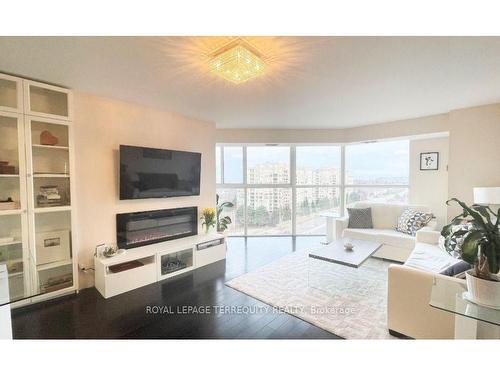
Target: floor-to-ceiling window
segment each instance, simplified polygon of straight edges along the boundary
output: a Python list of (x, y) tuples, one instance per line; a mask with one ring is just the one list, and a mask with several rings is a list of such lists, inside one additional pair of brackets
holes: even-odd
[(409, 140), (405, 140), (345, 145), (345, 205), (358, 201), (367, 201), (404, 203), (408, 201), (409, 183)]
[(326, 233), (325, 219), (320, 216), (321, 213), (328, 211), (334, 212), (340, 216), (341, 204), (341, 146), (295, 146), (295, 214), (296, 234), (311, 235), (322, 235)]
[(353, 202), (363, 200), (398, 202), (406, 202), (408, 197), (409, 158), (408, 154), (409, 144), (408, 140), (342, 145), (287, 145), (269, 146), (247, 145), (219, 145), (216, 149), (216, 170), (217, 191), (221, 201), (230, 201), (234, 206), (225, 210), (224, 214), (231, 217), (232, 223), (229, 228), (229, 235), (322, 235), (326, 233), (325, 220), (320, 215), (324, 212), (333, 212), (341, 217), (346, 206)]

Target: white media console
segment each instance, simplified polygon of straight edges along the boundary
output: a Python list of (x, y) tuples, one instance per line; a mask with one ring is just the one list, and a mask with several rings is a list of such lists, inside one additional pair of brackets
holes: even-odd
[(100, 256), (94, 257), (95, 269), (95, 285), (98, 291), (106, 298), (114, 296), (167, 278), (175, 276), (226, 258), (226, 244), (224, 235), (215, 234), (202, 234), (129, 249), (115, 257), (107, 258)]

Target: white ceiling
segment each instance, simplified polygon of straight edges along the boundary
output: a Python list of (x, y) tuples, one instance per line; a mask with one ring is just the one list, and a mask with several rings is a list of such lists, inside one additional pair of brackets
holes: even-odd
[(212, 76), (205, 67), (209, 52), (230, 39), (222, 37), (0, 37), (0, 71), (55, 83), (81, 91), (142, 104), (216, 122), (218, 128), (344, 128), (447, 112), (453, 109), (496, 102), (500, 102), (500, 37), (257, 37), (248, 39), (262, 51), (269, 69), (264, 77), (239, 85), (235, 85)]

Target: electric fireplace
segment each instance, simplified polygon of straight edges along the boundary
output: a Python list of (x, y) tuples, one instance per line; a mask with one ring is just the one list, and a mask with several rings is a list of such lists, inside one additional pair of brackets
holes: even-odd
[(196, 235), (198, 230), (197, 213), (197, 207), (186, 207), (184, 208), (167, 209), (120, 214), (116, 214), (117, 232), (117, 244), (119, 248), (127, 249), (180, 238)]

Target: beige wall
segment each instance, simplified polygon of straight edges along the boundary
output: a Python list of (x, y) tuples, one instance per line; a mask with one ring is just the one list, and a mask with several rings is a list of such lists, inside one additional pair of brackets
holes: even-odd
[[(473, 187), (488, 186), (500, 186), (500, 104), (495, 104), (457, 110), (450, 113), (450, 149), (449, 172), (449, 197), (456, 197), (468, 203), (473, 203)], [(450, 218), (460, 213), (456, 205), (452, 205), (448, 213)]]
[[(447, 169), (448, 163), (448, 159), (449, 137), (434, 138), (413, 140), (410, 141), (410, 192), (409, 199), (411, 203), (427, 206), (431, 208), (438, 221), (438, 226), (441, 227), (447, 223), (447, 207), (445, 203), (448, 196), (448, 173)], [(426, 152), (439, 152), (439, 169), (435, 171), (433, 170), (420, 170), (420, 154)]]
[[(75, 120), (74, 125), (77, 217), (78, 243), (75, 247), (80, 264), (92, 265), (92, 256), (95, 245), (102, 243), (116, 243), (115, 215), (119, 213), (186, 206), (211, 207), (215, 206), (215, 176), (214, 172), (215, 158), (215, 124), (199, 121), (137, 105), (76, 92), (75, 97)], [(118, 146), (123, 144), (201, 152), (202, 156), (201, 189), (201, 196), (176, 198), (135, 200), (120, 201), (118, 186)], [(93, 284), (93, 275), (89, 276), (80, 273), (80, 287), (84, 288)]]

